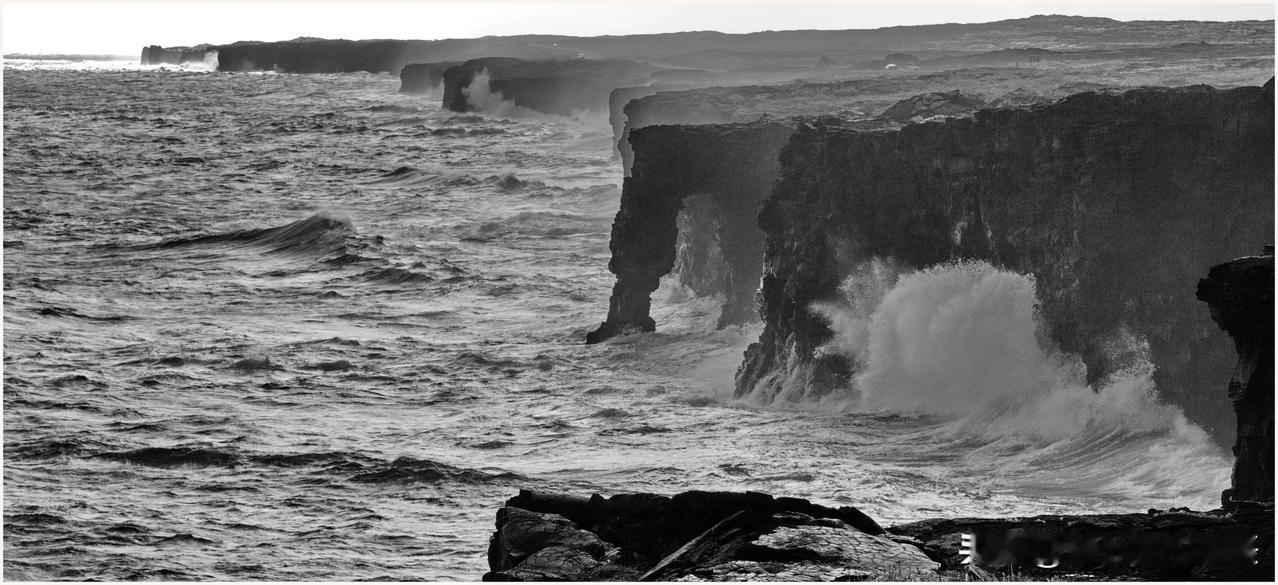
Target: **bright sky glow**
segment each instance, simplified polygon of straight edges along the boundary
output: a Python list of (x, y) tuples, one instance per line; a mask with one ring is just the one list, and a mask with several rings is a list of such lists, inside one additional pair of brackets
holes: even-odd
[(437, 39), (519, 34), (612, 35), (699, 30), (746, 32), (765, 30), (874, 28), (886, 26), (956, 22), (983, 22), (1041, 14), (1102, 16), (1123, 20), (1273, 20), (1275, 3), (1033, 2), (948, 3), (900, 1), (892, 3), (850, 2), (822, 3), (782, 2), (762, 3), (722, 2), (715, 4), (685, 2), (469, 3), (426, 2), (354, 3), (315, 2), (271, 3), (239, 2), (159, 2), (119, 3), (17, 2), (6, 0), (3, 6), (3, 53), (63, 53), (136, 55), (144, 45), (178, 46), (205, 43), (221, 44), (242, 40), (283, 40), (297, 37)]

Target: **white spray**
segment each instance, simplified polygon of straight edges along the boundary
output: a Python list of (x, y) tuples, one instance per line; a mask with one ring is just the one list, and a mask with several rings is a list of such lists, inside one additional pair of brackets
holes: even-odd
[(821, 351), (838, 353), (854, 361), (857, 373), (842, 408), (848, 411), (928, 416), (946, 421), (919, 436), (920, 440), (963, 445), (965, 458), (992, 473), (1009, 473), (1022, 483), (1087, 486), (1090, 492), (1116, 490), (1130, 498), (1202, 498), (1207, 506), (1228, 480), (1228, 462), (1203, 430), (1189, 422), (1178, 408), (1158, 400), (1145, 342), (1129, 334), (1116, 336), (1129, 365), (1094, 390), (1086, 385), (1085, 368), (1076, 356), (1065, 355), (1048, 346), (1038, 315), (1034, 279), (980, 262), (954, 262), (903, 274), (888, 262), (876, 260), (859, 268), (842, 286), (844, 298), (811, 307), (828, 319), (835, 336)]
[(522, 118), (539, 116), (536, 112), (519, 106), (512, 100), (506, 99), (500, 91), (491, 91), (490, 84), (491, 75), (486, 68), (474, 76), (469, 86), (460, 89), (470, 107), (479, 112), (496, 117), (517, 117)]

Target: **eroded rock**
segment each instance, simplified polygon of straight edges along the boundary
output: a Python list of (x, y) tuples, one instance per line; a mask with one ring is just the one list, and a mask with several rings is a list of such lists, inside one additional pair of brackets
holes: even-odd
[(854, 508), (833, 509), (802, 500), (749, 492), (687, 492), (670, 497), (647, 493), (583, 497), (524, 490), (497, 512), (497, 529), (490, 543), (488, 580), (765, 581), (928, 580), (962, 578), (970, 571), (987, 578), (1025, 578), (1061, 580), (1132, 579), (1186, 580), (1195, 579), (1273, 580), (1273, 505), (1245, 505), (1234, 511), (1151, 510), (1146, 514), (1053, 515), (1021, 518), (928, 519), (884, 529)]
[(523, 490), (499, 511), (489, 551), (490, 570), (484, 580), (662, 580), (737, 579), (754, 576), (761, 580), (830, 580), (896, 571), (923, 575), (939, 566), (912, 545), (895, 542), (870, 518), (852, 507), (835, 509), (794, 498), (776, 498), (762, 493), (688, 492), (669, 497), (653, 494), (621, 494), (606, 498), (597, 495), (587, 498)]
[[(635, 130), (628, 139), (640, 154), (634, 162), (633, 176), (624, 179), (621, 205), (612, 228), (610, 270), (617, 276), (606, 321), (586, 338), (591, 344), (628, 331), (653, 331), (656, 325), (649, 314), (652, 294), (681, 257), (682, 265), (723, 271), (719, 274), (701, 274), (693, 282), (706, 284), (698, 291), (704, 294), (721, 294), (725, 299), (718, 326), (752, 322), (758, 318), (755, 296), (760, 275), (763, 239), (756, 220), (759, 204), (770, 188), (776, 174), (780, 150), (794, 129), (787, 123), (764, 121), (744, 125), (656, 126)], [(689, 231), (680, 250), (679, 217), (684, 212), (684, 223)], [(686, 207), (686, 200), (695, 196), (703, 199), (697, 204)]]
[(859, 262), (890, 257), (903, 268), (921, 268), (959, 258), (979, 259), (1035, 278), (1043, 319), (1060, 349), (1082, 357), (1090, 384), (1103, 380), (1123, 364), (1112, 361), (1105, 342), (1125, 330), (1148, 342), (1155, 382), (1165, 400), (1181, 405), (1190, 419), (1232, 440), (1233, 417), (1218, 397), (1201, 391), (1235, 360), (1184, 285), (1198, 278), (1196, 267), (1249, 251), (1273, 234), (1273, 92), (1268, 85), (1222, 91), (1201, 87), (1082, 93), (1047, 105), (978, 111), (974, 116), (892, 129), (868, 129), (836, 119), (819, 119), (800, 125), (783, 150), (780, 177), (758, 215), (767, 239), (761, 290), (765, 328), (759, 342), (751, 346), (738, 376), (738, 395), (777, 395), (788, 377), (800, 376), (811, 396), (847, 387), (855, 366), (848, 358), (816, 350), (833, 337), (825, 318), (811, 309), (815, 302), (838, 298), (840, 285)]
[(1232, 337), (1238, 359), (1228, 383), (1228, 395), (1236, 417), (1237, 428), (1233, 451), (1236, 458), (1230, 487), (1222, 495), (1222, 504), (1229, 509), (1248, 501), (1274, 502), (1274, 372), (1273, 365), (1274, 343), (1274, 260), (1271, 246), (1264, 255), (1241, 258), (1211, 267), (1208, 278), (1199, 281), (1196, 296), (1210, 306), (1212, 319)]

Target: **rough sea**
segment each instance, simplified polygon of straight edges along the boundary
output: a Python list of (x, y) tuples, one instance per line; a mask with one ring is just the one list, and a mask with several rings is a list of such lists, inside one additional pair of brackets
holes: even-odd
[(505, 106), (470, 115), (444, 111), (437, 96), (400, 95), (396, 76), (364, 74), (296, 75), (148, 68), (125, 63), (10, 60), (4, 69), (4, 577), (9, 580), (479, 580), (496, 509), (521, 487), (589, 493), (751, 490), (858, 507), (885, 525), (927, 518), (1214, 507), (1229, 478), (1227, 455), (1175, 408), (1161, 404), (1141, 362), (1097, 392), (1083, 386), (1077, 360), (1040, 345), (1032, 279), (979, 264), (954, 264), (903, 274), (884, 260), (858, 267), (844, 297), (819, 306), (840, 335), (827, 349), (855, 358), (864, 372), (844, 395), (808, 398), (802, 390), (732, 399), (732, 375), (760, 325), (714, 331), (718, 300), (693, 296), (671, 279), (653, 297), (658, 331), (584, 346), (584, 334), (604, 319), (614, 278), (608, 271), (610, 226), (618, 207), (622, 175), (604, 113), (571, 117), (544, 116)]

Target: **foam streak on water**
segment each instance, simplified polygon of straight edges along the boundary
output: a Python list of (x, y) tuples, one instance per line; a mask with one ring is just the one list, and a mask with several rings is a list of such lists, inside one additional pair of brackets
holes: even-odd
[[(476, 580), (486, 568), (485, 549), (495, 508), (520, 487), (603, 492), (709, 489), (756, 490), (860, 507), (886, 524), (936, 515), (999, 515), (1092, 510), (1139, 510), (1173, 501), (1189, 489), (1153, 472), (1059, 486), (1049, 470), (1021, 477), (1008, 471), (1063, 464), (1069, 474), (1148, 462), (1126, 444), (1162, 445), (1165, 425), (1123, 435), (1086, 422), (1089, 403), (1076, 404), (1086, 441), (1048, 440), (1052, 461), (1035, 461), (1032, 433), (992, 440), (973, 429), (980, 413), (936, 420), (852, 409), (759, 409), (721, 398), (745, 345), (758, 336), (758, 326), (713, 332), (714, 300), (689, 298), (670, 282), (653, 304), (661, 332), (586, 347), (583, 334), (602, 319), (614, 278), (607, 271), (609, 229), (617, 208), (621, 178), (605, 120), (453, 114), (424, 98), (397, 94), (398, 80), (386, 75), (261, 75), (162, 70), (77, 70), (8, 67), (5, 71), (4, 268), (5, 577), (11, 579)], [(870, 369), (883, 384), (896, 383), (894, 369)], [(1032, 416), (1042, 399), (1007, 416)]]

